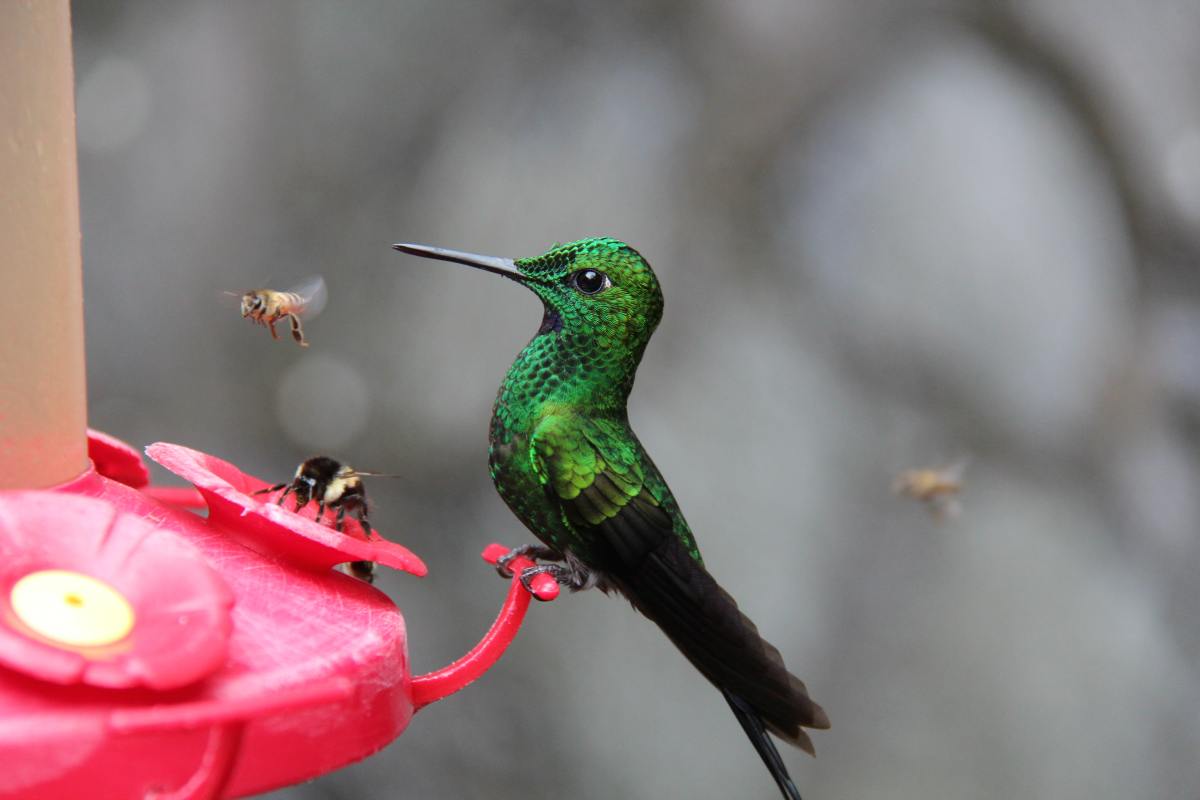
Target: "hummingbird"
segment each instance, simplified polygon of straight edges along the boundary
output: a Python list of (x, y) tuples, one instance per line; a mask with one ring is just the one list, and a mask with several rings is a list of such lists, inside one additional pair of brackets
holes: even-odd
[(813, 745), (804, 728), (828, 729), (828, 715), (810, 698), (805, 684), (788, 671), (778, 650), (760, 636), (756, 627), (708, 571), (691, 530), (664, 479), (630, 426), (626, 405), (642, 355), (663, 313), (663, 294), (648, 262), (628, 244), (611, 238), (590, 238), (555, 246), (540, 256), (518, 259), (484, 256), (420, 244), (395, 244), (393, 249), (413, 255), (462, 264), (506, 277), (535, 292), (545, 309), (537, 333), (512, 364), (499, 388), (490, 425), (488, 468), (500, 497), (542, 544), (519, 547), (502, 560), (501, 569), (519, 553), (538, 561), (519, 576), (526, 587), (535, 575), (546, 572), (572, 591), (594, 588), (625, 596), (637, 610), (656, 624), (701, 674), (721, 692), (786, 799), (801, 798), (768, 732), (813, 755)]

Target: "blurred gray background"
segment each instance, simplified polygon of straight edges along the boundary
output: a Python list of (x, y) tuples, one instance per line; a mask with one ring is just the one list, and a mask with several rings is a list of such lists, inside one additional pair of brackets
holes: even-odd
[[(415, 670), (436, 669), (471, 647), (495, 613), (506, 586), (477, 557), (485, 543), (531, 540), (494, 493), (486, 469), (486, 428), (496, 385), (541, 318), (534, 296), (489, 275), (392, 253), (390, 243), (407, 239), (510, 257), (537, 254), (552, 243), (603, 233), (630, 241), (657, 269), (668, 303), (632, 396), (631, 418), (695, 528), (709, 565), (831, 714), (833, 730), (815, 736), (819, 759), (784, 753), (805, 798), (1196, 798), (1200, 789), (1200, 452), (1200, 6), (1181, 0), (1021, 2), (457, 2), (78, 3), (75, 13), (91, 424), (135, 443), (169, 440), (216, 453), (264, 477), (282, 479), (314, 452), (404, 478), (370, 483), (378, 527), (425, 557), (430, 577), (382, 576), (408, 623)], [(624, 601), (591, 593), (536, 607), (510, 654), (470, 690), (421, 713), (401, 739), (374, 758), (272, 798), (776, 798), (776, 789), (719, 695)], [(308, 326), (309, 351), (244, 323), (220, 292), (283, 286), (318, 272), (329, 281), (330, 305)], [(962, 515), (943, 524), (888, 489), (898, 470), (944, 463), (969, 455)]]

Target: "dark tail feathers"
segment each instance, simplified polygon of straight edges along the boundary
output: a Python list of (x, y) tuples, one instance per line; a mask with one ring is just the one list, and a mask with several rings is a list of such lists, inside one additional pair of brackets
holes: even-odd
[(754, 623), (739, 610), (735, 601), (698, 562), (692, 559), (673, 536), (646, 555), (639, 565), (621, 575), (609, 576), (636, 608), (656, 623), (700, 672), (722, 692), (783, 793), (790, 800), (798, 800), (799, 794), (766, 730), (813, 755), (813, 745), (803, 728), (828, 729), (828, 716), (809, 696), (804, 683), (788, 672), (777, 649), (760, 636)]
[(787, 800), (802, 800), (800, 795), (776, 747), (767, 732), (761, 719), (742, 699), (726, 690), (721, 690), (741, 725)]

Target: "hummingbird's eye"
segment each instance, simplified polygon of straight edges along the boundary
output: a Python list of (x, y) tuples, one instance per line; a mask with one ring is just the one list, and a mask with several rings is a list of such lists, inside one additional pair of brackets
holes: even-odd
[(583, 294), (593, 295), (611, 286), (611, 281), (605, 273), (590, 269), (585, 269), (574, 273), (571, 279), (572, 285)]

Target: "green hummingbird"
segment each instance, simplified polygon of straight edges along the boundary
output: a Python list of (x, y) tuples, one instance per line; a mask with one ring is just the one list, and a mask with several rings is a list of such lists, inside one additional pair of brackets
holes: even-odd
[(591, 238), (552, 247), (541, 256), (512, 260), (414, 244), (394, 244), (400, 252), (471, 266), (507, 277), (535, 292), (544, 304), (544, 317), (534, 337), (517, 357), (500, 386), (490, 426), (489, 470), (501, 498), (543, 544), (517, 548), (502, 564), (521, 552), (544, 562), (521, 573), (527, 587), (534, 574), (547, 573), (574, 591), (592, 587), (624, 595), (637, 610), (656, 623), (697, 669), (720, 690), (786, 798), (799, 799), (799, 794), (767, 731), (813, 755), (813, 746), (804, 728), (828, 729), (827, 714), (810, 698), (804, 684), (786, 669), (779, 651), (760, 636), (755, 625), (708, 572), (690, 528), (665, 481), (629, 425), (627, 403), (639, 362), (663, 312), (663, 298), (656, 276), (641, 255), (629, 245), (611, 238)]

